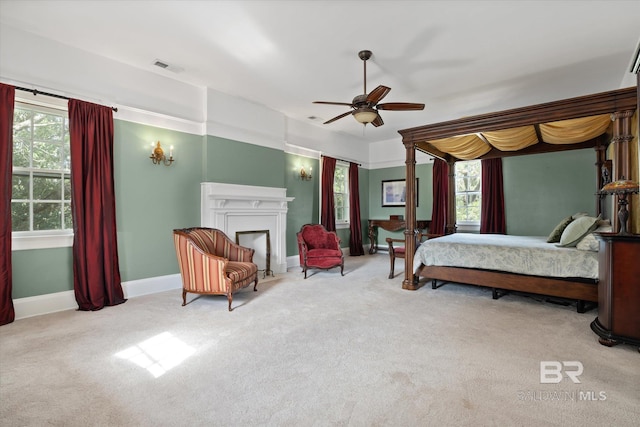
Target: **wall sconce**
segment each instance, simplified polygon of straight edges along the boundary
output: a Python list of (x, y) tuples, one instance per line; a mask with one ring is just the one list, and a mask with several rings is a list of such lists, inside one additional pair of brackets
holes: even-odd
[(300, 169), (300, 179), (306, 181), (313, 179), (311, 173), (312, 169), (310, 166), (309, 173), (307, 173), (303, 166)]
[(170, 146), (169, 156), (168, 160), (166, 157), (159, 141), (158, 140), (157, 144), (151, 143), (152, 149), (150, 158), (154, 164), (159, 164), (163, 163), (166, 166), (170, 166), (174, 160), (172, 154), (173, 150), (173, 146)]

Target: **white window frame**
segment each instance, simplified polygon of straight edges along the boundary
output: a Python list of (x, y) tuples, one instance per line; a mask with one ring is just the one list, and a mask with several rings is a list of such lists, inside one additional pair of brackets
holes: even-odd
[[(345, 204), (344, 208), (345, 212), (344, 220), (340, 221), (337, 220), (338, 216), (337, 206), (335, 206), (335, 192), (334, 195), (334, 214), (336, 218), (336, 229), (345, 229), (350, 227), (350, 216), (349, 193), (349, 164), (341, 161), (336, 161), (336, 170), (340, 168), (345, 170), (344, 177), (344, 189), (345, 187), (344, 198)], [(334, 182), (336, 177), (334, 172)]]
[[(67, 230), (52, 230), (20, 231), (12, 232), (12, 251), (69, 247), (73, 246), (73, 230), (65, 229)], [(44, 109), (49, 109), (63, 112), (68, 115), (68, 101), (39, 94), (34, 99), (16, 94), (15, 101), (16, 107), (20, 106), (29, 107), (44, 107)]]
[[(475, 221), (473, 220), (458, 220), (457, 215), (456, 216), (456, 225), (457, 231), (462, 232), (480, 232), (480, 220)], [(481, 203), (482, 179), (482, 170), (480, 166), (480, 172), (478, 178), (480, 182), (479, 197)], [(456, 186), (455, 196), (456, 206), (456, 213), (457, 211), (457, 197), (459, 193), (457, 190), (457, 180), (455, 184)], [(456, 174), (456, 180), (457, 178), (457, 165), (464, 162), (456, 162), (454, 165), (454, 171)], [(463, 161), (466, 162), (476, 161), (480, 162), (480, 160)]]

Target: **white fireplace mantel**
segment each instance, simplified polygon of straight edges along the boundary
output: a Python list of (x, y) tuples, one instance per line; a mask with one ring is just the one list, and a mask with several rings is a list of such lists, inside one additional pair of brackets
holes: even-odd
[[(201, 186), (201, 226), (221, 229), (228, 236), (235, 241), (236, 232), (262, 230), (269, 230), (271, 251), (270, 256), (270, 268), (275, 273), (286, 273), (286, 218), (288, 207), (287, 203), (295, 199), (286, 195), (286, 188), (265, 187), (209, 182), (203, 182)], [(254, 260), (260, 268), (264, 268), (261, 264), (266, 258), (266, 239), (256, 236), (255, 246), (250, 244), (243, 244), (255, 248)]]

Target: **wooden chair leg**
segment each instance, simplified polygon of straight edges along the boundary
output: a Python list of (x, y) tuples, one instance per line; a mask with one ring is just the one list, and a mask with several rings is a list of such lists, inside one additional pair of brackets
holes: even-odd
[(183, 289), (182, 293), (182, 297), (183, 301), (182, 306), (185, 306), (186, 304), (186, 297), (187, 291)]
[(232, 304), (233, 296), (232, 292), (230, 292), (227, 294), (228, 300), (228, 311), (232, 311)]
[(257, 291), (258, 279), (257, 275), (256, 277), (254, 287), (254, 292)]
[(390, 253), (390, 268), (389, 279), (393, 279), (394, 275), (395, 259), (395, 255), (394, 257), (393, 253)]

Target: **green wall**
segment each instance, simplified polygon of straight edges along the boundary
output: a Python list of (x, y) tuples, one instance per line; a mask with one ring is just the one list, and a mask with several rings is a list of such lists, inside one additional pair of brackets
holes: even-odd
[[(382, 207), (382, 181), (390, 180), (405, 179), (406, 174), (404, 166), (369, 170), (369, 218), (376, 219), (387, 219), (392, 215), (400, 215), (405, 216), (405, 207)], [(418, 179), (418, 205), (416, 211), (417, 219), (424, 220), (430, 220), (432, 211), (432, 163), (416, 165), (416, 176)], [(390, 237), (404, 239), (403, 231), (393, 232), (389, 232), (382, 229), (377, 229), (377, 239), (378, 245), (385, 246), (385, 238)], [(368, 224), (364, 223), (365, 235)], [(365, 241), (368, 244), (368, 235)]]
[[(116, 203), (119, 261), (122, 280), (127, 281), (151, 277), (175, 274), (178, 268), (172, 238), (172, 229), (194, 226), (200, 223), (200, 196), (202, 136), (153, 127), (125, 121), (116, 120), (114, 140)], [(160, 141), (166, 152), (172, 144), (175, 161), (171, 166), (155, 165), (150, 161), (150, 141)]]
[(204, 162), (202, 166), (204, 181), (209, 182), (217, 182), (242, 185), (250, 185), (283, 188), (285, 184), (285, 178), (282, 171), (285, 170), (285, 155), (283, 151), (251, 144), (230, 140), (213, 136), (207, 136), (202, 158)]
[(13, 299), (21, 298), (38, 295), (73, 290), (72, 255), (72, 247), (63, 248), (12, 251), (12, 295)]
[(595, 166), (596, 156), (593, 149), (569, 151), (503, 158), (503, 175), (507, 234), (547, 236), (558, 222), (567, 216), (579, 212), (586, 212), (593, 215), (596, 209), (595, 194)]
[[(319, 160), (286, 153), (285, 154), (284, 178), (287, 190), (287, 196), (296, 198), (288, 204), (287, 221), (287, 235), (286, 240), (287, 252), (286, 256), (293, 256), (298, 254), (296, 234), (304, 224), (313, 223), (319, 223), (319, 187), (320, 177), (318, 176), (319, 166)], [(302, 166), (307, 172), (311, 169), (312, 180), (301, 180), (299, 171)]]
[[(172, 229), (200, 225), (200, 183), (204, 181), (287, 188), (287, 196), (296, 198), (289, 205), (287, 224), (287, 256), (297, 255), (296, 233), (304, 223), (319, 223), (318, 160), (285, 153), (283, 151), (211, 136), (201, 136), (118, 120), (114, 120), (114, 175), (116, 195), (117, 232), (120, 270), (123, 282), (179, 273), (172, 238)], [(13, 299), (73, 290), (72, 248), (12, 251), (13, 277)], [(172, 144), (175, 161), (171, 166), (155, 165), (150, 161), (151, 143), (159, 140), (166, 152)], [(361, 168), (359, 177), (363, 219), (369, 217), (369, 172)], [(312, 180), (302, 182), (299, 178), (299, 165), (313, 168)], [(349, 244), (349, 229), (338, 231), (346, 248)], [(366, 223), (362, 233), (366, 236)]]

